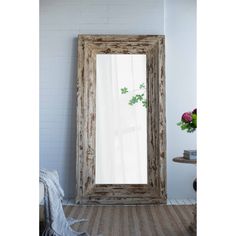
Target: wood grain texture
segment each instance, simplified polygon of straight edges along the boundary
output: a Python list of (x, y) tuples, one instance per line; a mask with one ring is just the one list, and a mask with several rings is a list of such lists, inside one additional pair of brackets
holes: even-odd
[[(84, 206), (78, 205), (66, 210), (70, 206), (65, 206), (66, 216), (77, 216), (77, 219), (85, 218), (89, 221), (83, 223), (72, 225), (73, 228), (80, 231), (85, 231), (92, 236), (99, 236), (97, 235), (106, 236), (171, 236), (195, 236), (197, 232), (192, 232), (189, 228), (192, 218), (187, 217), (186, 211), (192, 212), (195, 206), (191, 205), (185, 206), (177, 205), (179, 206), (156, 205), (128, 206)], [(72, 214), (69, 212), (75, 212)]]
[[(76, 170), (77, 192), (76, 201), (82, 204), (143, 204), (166, 203), (166, 129), (165, 106), (165, 41), (164, 36), (148, 35), (149, 36), (141, 35), (79, 35), (78, 42), (78, 55), (77, 102), (77, 139)], [(95, 179), (96, 121), (96, 54), (112, 54), (146, 54), (147, 60), (147, 99), (148, 103), (147, 114), (147, 144), (148, 153), (147, 157), (148, 161), (148, 184), (117, 185), (105, 184), (95, 185)]]
[(194, 208), (192, 212), (193, 215), (191, 223), (189, 228), (194, 232), (196, 232), (197, 224), (197, 207), (195, 203)]

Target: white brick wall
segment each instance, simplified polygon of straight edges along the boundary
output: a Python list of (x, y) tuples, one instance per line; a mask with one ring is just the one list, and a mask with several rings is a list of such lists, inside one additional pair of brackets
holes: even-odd
[(77, 34), (164, 34), (163, 13), (163, 0), (134, 0), (130, 1), (122, 0), (117, 1), (111, 0), (41, 0), (40, 3), (40, 165), (45, 168), (58, 170), (63, 188), (67, 197), (73, 197), (75, 188), (75, 166), (76, 118), (76, 80)]
[(190, 134), (182, 131), (176, 124), (179, 120), (183, 112), (188, 111), (195, 108), (196, 104), (196, 0), (165, 0), (165, 24), (166, 46), (166, 79), (167, 77), (166, 88), (167, 92), (166, 96), (167, 118), (167, 183), (168, 197), (171, 199), (195, 198), (195, 192), (192, 187), (192, 183), (196, 176), (196, 166), (189, 164), (185, 164), (173, 163), (172, 158), (182, 154), (184, 149), (196, 149), (196, 133)]
[[(76, 78), (77, 48), (77, 34), (164, 34), (164, 0), (40, 0), (40, 166), (45, 168), (58, 170), (60, 177), (60, 181), (67, 197), (73, 197), (75, 190), (75, 165), (76, 121)], [(185, 174), (181, 180), (180, 176), (177, 183), (172, 173), (168, 173), (171, 177), (171, 182), (169, 182), (171, 197), (192, 198), (193, 194), (191, 187), (189, 184), (195, 173), (193, 169), (179, 165), (174, 167), (171, 161), (172, 156), (184, 147), (183, 143), (179, 142), (177, 148), (167, 147), (170, 153), (168, 165), (171, 171), (177, 171), (181, 177), (181, 172), (185, 168)], [(172, 89), (170, 93), (166, 92), (170, 99), (175, 99), (179, 92)], [(179, 185), (183, 182), (185, 187), (181, 187), (184, 196), (180, 196)], [(173, 1), (166, 0), (169, 8)], [(180, 79), (183, 75), (183, 70), (178, 76)], [(171, 113), (169, 108), (169, 117), (174, 117)], [(171, 24), (178, 20), (178, 15)], [(166, 13), (172, 14), (167, 8)], [(191, 0), (177, 0), (184, 2)], [(177, 62), (182, 55), (178, 55)], [(178, 28), (182, 31), (186, 28)], [(187, 182), (186, 175), (189, 179)], [(184, 59), (188, 60), (188, 56)]]

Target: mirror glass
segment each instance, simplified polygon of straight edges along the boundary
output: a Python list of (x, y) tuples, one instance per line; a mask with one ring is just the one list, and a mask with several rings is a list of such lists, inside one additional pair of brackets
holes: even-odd
[(142, 54), (97, 54), (96, 57), (96, 163), (95, 184), (147, 184), (147, 117), (146, 84), (146, 55)]

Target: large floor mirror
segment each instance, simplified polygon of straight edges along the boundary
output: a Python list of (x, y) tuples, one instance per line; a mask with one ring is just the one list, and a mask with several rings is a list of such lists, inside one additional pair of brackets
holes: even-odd
[(166, 202), (166, 142), (165, 119), (165, 59), (164, 36), (152, 36), (136, 35), (130, 36), (108, 35), (78, 35), (78, 85), (77, 96), (78, 100), (77, 115), (77, 158), (76, 162), (77, 202), (83, 204), (150, 204)]
[(146, 100), (146, 54), (98, 54), (96, 57), (96, 147), (95, 184), (147, 184), (147, 123)]

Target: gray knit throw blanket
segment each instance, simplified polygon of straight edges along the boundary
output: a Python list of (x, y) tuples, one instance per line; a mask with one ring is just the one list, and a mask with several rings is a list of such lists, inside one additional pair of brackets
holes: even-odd
[(40, 170), (40, 180), (44, 185), (44, 205), (45, 225), (45, 229), (42, 236), (88, 236), (88, 234), (84, 232), (77, 232), (72, 229), (70, 225), (81, 222), (86, 220), (82, 219), (80, 220), (76, 220), (72, 218), (66, 218), (63, 209), (62, 204), (62, 200), (64, 196), (64, 192), (59, 183), (59, 177), (57, 172), (55, 171)]

